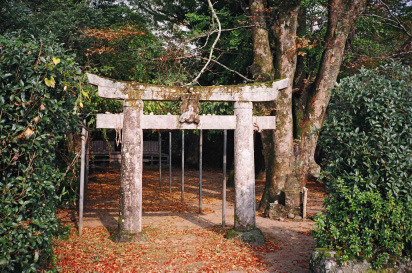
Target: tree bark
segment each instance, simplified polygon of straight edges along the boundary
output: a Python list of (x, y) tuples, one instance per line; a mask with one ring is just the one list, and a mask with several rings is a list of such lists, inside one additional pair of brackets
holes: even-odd
[[(328, 29), (325, 37), (326, 45), (323, 53), (319, 70), (314, 84), (309, 84), (309, 79), (304, 77), (301, 72), (296, 73), (297, 57), (297, 47), (296, 43), (299, 13), (301, 0), (280, 0), (274, 14), (275, 22), (273, 26), (273, 33), (276, 48), (273, 65), (269, 65), (270, 55), (270, 45), (262, 12), (265, 8), (263, 0), (250, 0), (252, 22), (262, 27), (255, 28), (253, 32), (254, 52), (253, 70), (255, 79), (267, 79), (271, 70), (275, 79), (290, 78), (289, 87), (280, 92), (278, 99), (275, 103), (274, 112), (277, 118), (276, 130), (272, 132), (265, 132), (262, 136), (265, 154), (266, 175), (266, 184), (259, 208), (265, 208), (276, 199), (290, 208), (299, 209), (300, 201), (300, 190), (306, 183), (308, 175), (320, 171), (314, 159), (319, 130), (322, 126), (331, 91), (338, 75), (344, 53), (346, 39), (353, 24), (365, 8), (367, 0), (329, 0), (328, 9)], [(294, 83), (299, 86), (299, 91), (293, 112), (292, 92)], [(268, 111), (272, 110), (270, 105), (260, 108)]]
[(295, 192), (298, 182), (294, 174), (293, 133), (292, 96), (293, 78), (295, 73), (297, 57), (296, 52), (296, 33), (298, 24), (297, 21), (300, 4), (300, 0), (293, 1), (280, 1), (277, 21), (273, 28), (276, 46), (276, 51), (274, 63), (275, 79), (290, 78), (289, 86), (280, 92), (278, 100), (276, 101), (275, 114), (277, 118), (276, 129), (271, 136), (264, 134), (264, 141), (273, 141), (273, 146), (269, 153), (273, 152), (273, 156), (267, 153), (268, 159), (267, 167), (268, 166), (266, 186), (260, 203), (259, 208), (266, 208), (269, 204), (275, 200), (293, 206), (289, 201), (288, 196), (283, 200), (282, 190), (289, 192)]
[[(292, 96), (293, 104), (293, 109), (294, 131), (294, 138), (298, 138), (301, 133), (300, 126), (303, 120), (305, 113), (305, 109), (307, 101), (307, 85), (310, 79), (310, 73), (307, 73), (305, 69), (305, 59), (306, 59), (304, 55), (298, 55), (296, 69), (294, 77), (293, 90), (293, 98)], [(305, 36), (307, 27), (306, 22), (307, 18), (306, 14), (307, 12), (307, 8), (301, 8), (299, 11), (298, 20), (298, 24), (297, 35), (302, 38), (306, 37)]]
[(309, 175), (314, 175), (315, 172), (320, 170), (315, 161), (315, 154), (319, 133), (324, 121), (327, 106), (329, 102), (332, 90), (336, 81), (343, 58), (347, 37), (354, 23), (366, 7), (366, 0), (329, 0), (328, 9), (328, 24), (327, 33), (325, 39), (326, 43), (323, 53), (319, 70), (314, 84), (310, 91), (310, 94), (306, 108), (306, 114), (301, 126), (302, 129), (300, 147), (300, 161), (303, 167), (301, 171), (300, 179), (304, 185)]
[(269, 34), (267, 28), (265, 17), (265, 8), (263, 0), (250, 0), (251, 20), (253, 25), (258, 26), (253, 28), (252, 32), (253, 42), (254, 60), (250, 70), (253, 76), (256, 81), (268, 81), (273, 78), (273, 58), (270, 46), (269, 38)]

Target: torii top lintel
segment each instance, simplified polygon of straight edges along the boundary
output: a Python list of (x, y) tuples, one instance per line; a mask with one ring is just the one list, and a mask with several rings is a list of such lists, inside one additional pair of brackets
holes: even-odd
[(243, 101), (256, 102), (273, 101), (277, 99), (279, 90), (286, 88), (288, 85), (289, 79), (284, 79), (273, 82), (263, 83), (257, 83), (241, 85), (221, 86), (211, 86), (179, 87), (163, 86), (140, 83), (133, 82), (115, 81), (92, 74), (87, 74), (89, 83), (98, 86), (98, 95), (103, 98), (133, 100), (153, 100), (157, 101), (162, 100), (171, 101), (176, 100), (180, 100), (182, 95), (190, 93), (190, 94), (199, 96), (199, 101)]

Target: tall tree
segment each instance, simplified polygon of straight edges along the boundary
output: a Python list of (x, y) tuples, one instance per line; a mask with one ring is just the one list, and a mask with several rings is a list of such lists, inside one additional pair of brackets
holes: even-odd
[(266, 2), (259, 0), (250, 0), (251, 19), (262, 18), (262, 12), (266, 10), (271, 15), (267, 17), (272, 23), (271, 29), (275, 43), (273, 67), (269, 63), (273, 60), (267, 57), (271, 43), (264, 41), (269, 35), (269, 29), (264, 25), (253, 31), (254, 51), (255, 56), (253, 65), (258, 73), (253, 76), (259, 80), (265, 73), (273, 68), (274, 78), (290, 78), (289, 86), (281, 92), (275, 104), (273, 114), (277, 116), (277, 129), (270, 135), (265, 133), (264, 140), (271, 149), (267, 151), (267, 182), (260, 206), (265, 207), (271, 202), (278, 200), (290, 208), (295, 209), (299, 207), (299, 193), (308, 176), (319, 170), (314, 158), (318, 134), (322, 125), (332, 89), (336, 81), (344, 55), (346, 41), (354, 23), (366, 7), (366, 0), (329, 0), (327, 6), (328, 15), (326, 35), (324, 37), (325, 42), (317, 75), (313, 84), (305, 84), (298, 89), (302, 98), (293, 110), (293, 102), (294, 80), (296, 69), (298, 50), (301, 46), (297, 37), (299, 13), (301, 5), (301, 0), (288, 1), (284, 0)]

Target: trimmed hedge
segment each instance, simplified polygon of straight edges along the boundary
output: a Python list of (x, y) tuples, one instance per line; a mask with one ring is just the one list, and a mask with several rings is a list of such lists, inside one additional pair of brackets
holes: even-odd
[(56, 152), (57, 146), (65, 138), (65, 134), (77, 127), (79, 117), (74, 110), (79, 103), (78, 94), (80, 71), (69, 55), (58, 45), (49, 40), (40, 41), (33, 38), (23, 38), (16, 34), (8, 34), (0, 37), (0, 193), (0, 272), (35, 272), (48, 264), (53, 256), (52, 245), (52, 237), (58, 230), (59, 225), (55, 215), (56, 207), (65, 191), (63, 184), (64, 174), (59, 168)]
[(319, 214), (316, 218), (316, 228), (313, 232), (317, 245), (338, 251), (343, 262), (356, 257), (371, 260), (375, 267), (380, 267), (389, 261), (396, 261), (412, 254), (412, 239), (412, 69), (396, 62), (373, 70), (361, 70), (358, 75), (344, 79), (339, 87), (334, 92), (326, 121), (321, 133), (320, 144), (325, 154), (324, 163), (324, 177), (329, 194), (325, 200), (326, 214)]

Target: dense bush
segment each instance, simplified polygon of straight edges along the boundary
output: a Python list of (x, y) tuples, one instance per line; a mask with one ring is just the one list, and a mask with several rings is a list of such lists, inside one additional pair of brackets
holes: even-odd
[(25, 39), (16, 34), (0, 35), (0, 202), (0, 272), (34, 272), (48, 263), (53, 256), (52, 247), (52, 235), (59, 229), (55, 214), (56, 206), (65, 191), (63, 187), (64, 171), (60, 170), (56, 149), (67, 133), (77, 127), (78, 117), (75, 110), (79, 105), (80, 71), (70, 57), (56, 44), (49, 40), (40, 41), (33, 38)]
[(318, 246), (338, 250), (342, 260), (347, 260), (354, 257), (370, 259), (377, 268), (389, 261), (395, 261), (407, 256), (411, 256), (412, 242), (412, 68), (395, 63), (372, 70), (361, 70), (359, 74), (343, 80), (340, 87), (335, 90), (329, 109), (329, 113), (322, 132), (320, 142), (325, 152), (325, 168), (324, 175), (329, 195), (325, 200), (326, 214), (317, 216), (316, 222), (317, 228), (313, 233)]

